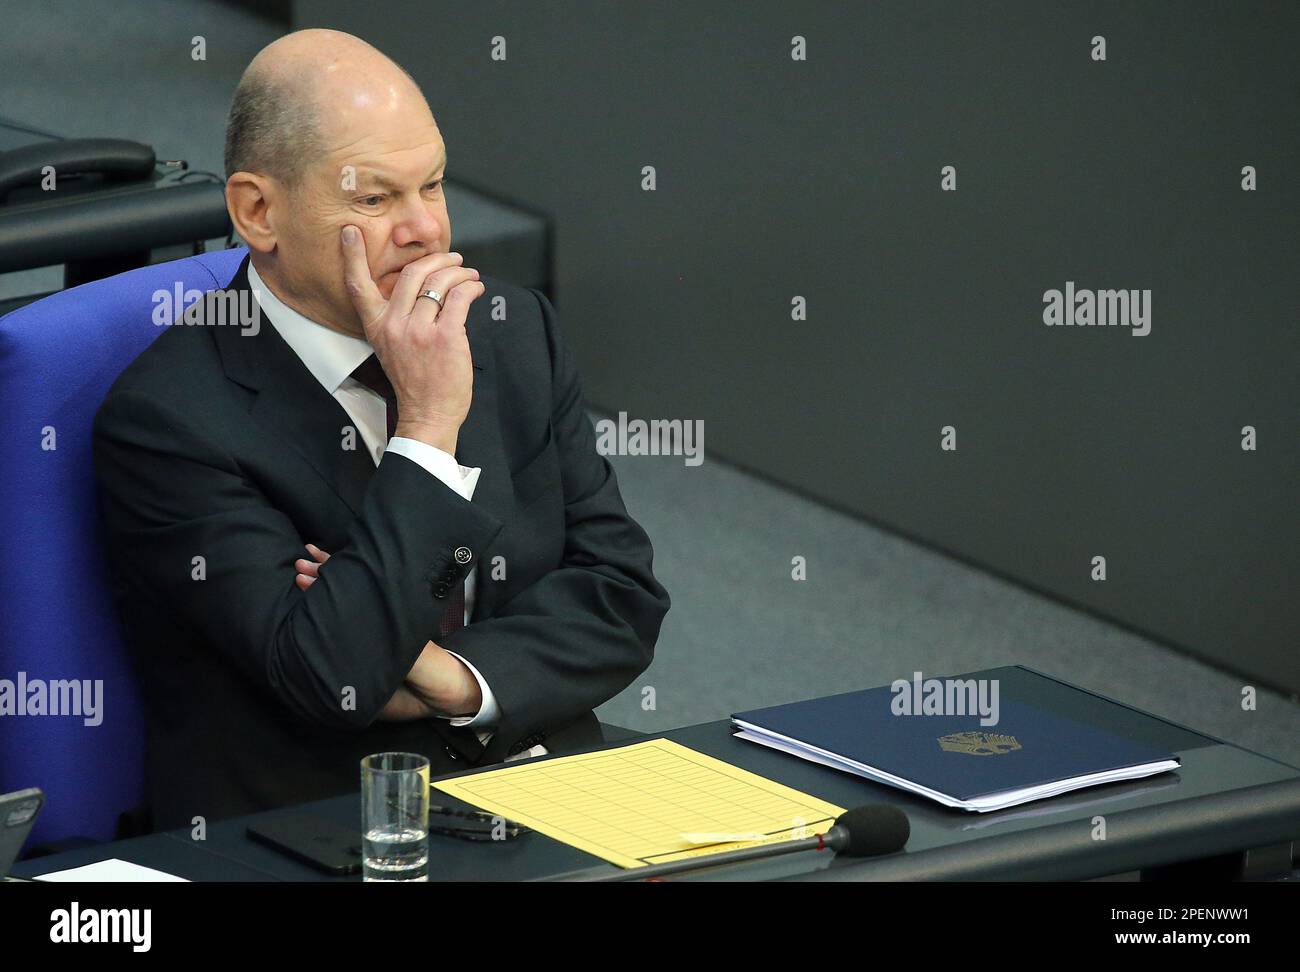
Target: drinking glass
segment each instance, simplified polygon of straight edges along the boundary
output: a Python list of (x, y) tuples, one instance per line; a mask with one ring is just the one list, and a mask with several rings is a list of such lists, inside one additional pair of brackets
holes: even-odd
[(391, 752), (370, 755), (361, 760), (361, 778), (363, 841), (363, 881), (428, 881), (428, 822), (430, 765), (428, 759), (418, 754)]

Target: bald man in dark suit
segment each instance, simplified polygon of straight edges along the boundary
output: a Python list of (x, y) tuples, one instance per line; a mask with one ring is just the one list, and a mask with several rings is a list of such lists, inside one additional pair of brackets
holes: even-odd
[[(435, 774), (601, 742), (593, 711), (648, 667), (670, 599), (653, 574), (651, 543), (622, 503), (613, 469), (597, 452), (575, 365), (544, 295), (479, 275), (453, 251), (443, 189), (447, 148), (419, 88), (397, 65), (350, 34), (312, 30), (286, 35), (261, 52), (246, 71), (232, 105), (226, 155), (228, 210), (250, 253), (227, 289), (191, 306), (185, 326), (171, 326), (117, 379), (96, 418), (94, 445), (117, 594), (148, 707), (148, 783), (155, 826), (170, 827), (354, 791), (361, 757), (397, 749), (427, 754)], [(232, 308), (245, 308), (257, 321), (231, 321)]]

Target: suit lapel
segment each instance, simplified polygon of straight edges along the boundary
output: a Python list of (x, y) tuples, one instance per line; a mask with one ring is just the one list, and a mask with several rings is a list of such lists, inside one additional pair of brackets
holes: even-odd
[[(254, 393), (249, 415), (307, 461), (355, 514), (360, 512), (367, 482), (374, 471), (374, 463), (352, 421), (340, 404), (325, 390), (279, 334), (269, 319), (262, 315), (256, 334), (229, 327), (212, 328), (228, 378)], [(249, 260), (247, 256), (226, 289), (247, 292), (249, 288), (247, 269)], [(347, 428), (353, 428), (349, 442), (344, 435)], [(252, 296), (241, 293), (241, 300), (252, 301)], [(236, 306), (256, 306), (253, 302)]]

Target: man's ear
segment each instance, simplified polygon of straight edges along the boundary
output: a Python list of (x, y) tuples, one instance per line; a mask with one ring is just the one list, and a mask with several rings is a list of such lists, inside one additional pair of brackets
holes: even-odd
[(269, 208), (270, 198), (275, 189), (270, 180), (257, 174), (240, 171), (232, 174), (227, 181), (225, 191), (228, 212), (235, 229), (251, 250), (263, 253), (270, 253), (276, 245), (276, 235), (269, 218)]

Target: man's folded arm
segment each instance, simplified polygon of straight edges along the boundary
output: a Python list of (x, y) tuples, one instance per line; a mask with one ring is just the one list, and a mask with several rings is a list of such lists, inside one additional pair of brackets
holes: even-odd
[(94, 449), (104, 518), (115, 565), (131, 588), (148, 596), (158, 611), (170, 613), (179, 627), (195, 633), (305, 721), (338, 728), (362, 728), (371, 723), (402, 684), (446, 605), (433, 596), (433, 580), (446, 570), (458, 545), (484, 549), (500, 531), (501, 523), (400, 454), (386, 455), (369, 483), (360, 515), (350, 523), (346, 544), (332, 553), (329, 567), (306, 592), (296, 587), (294, 561), (303, 556), (304, 539), (287, 516), (273, 506), (218, 443), (196, 431), (183, 415), (143, 393), (127, 390), (111, 393), (95, 419)]
[(552, 364), (552, 426), (557, 448), (565, 505), (565, 542), (561, 564), (493, 610), (493, 615), (452, 633), (442, 646), (468, 660), (490, 685), (499, 714), (496, 731), (485, 759), (501, 759), (511, 746), (536, 733), (559, 728), (613, 697), (650, 665), (663, 618), (671, 605), (667, 593), (652, 572), (653, 552), (649, 537), (624, 508), (613, 469), (596, 448), (594, 431), (586, 413), (576, 364), (559, 335), (552, 307), (543, 295), (533, 290), (541, 305)]

